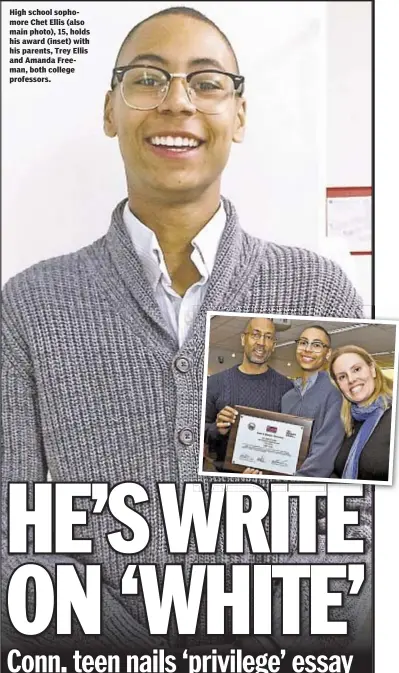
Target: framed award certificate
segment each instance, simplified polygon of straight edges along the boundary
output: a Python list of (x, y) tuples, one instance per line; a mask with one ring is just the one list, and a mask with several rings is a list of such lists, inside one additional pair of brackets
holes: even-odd
[(236, 409), (239, 413), (230, 432), (224, 465), (225, 469), (241, 472), (248, 468), (260, 470), (265, 474), (294, 475), (305, 459), (308, 453), (313, 423), (312, 419), (236, 405)]

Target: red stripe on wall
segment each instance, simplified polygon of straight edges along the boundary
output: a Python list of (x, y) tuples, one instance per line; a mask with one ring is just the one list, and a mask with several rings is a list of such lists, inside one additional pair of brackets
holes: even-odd
[(334, 198), (350, 197), (363, 196), (372, 196), (372, 187), (327, 187), (327, 197)]

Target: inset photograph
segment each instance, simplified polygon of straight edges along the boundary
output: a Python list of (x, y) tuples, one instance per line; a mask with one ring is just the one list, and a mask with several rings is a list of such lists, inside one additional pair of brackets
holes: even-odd
[(205, 475), (225, 473), (240, 477), (299, 480), (357, 482), (391, 486), (394, 447), (397, 374), (396, 321), (314, 318), (294, 316), (209, 312), (207, 319), (203, 397), (201, 428), (200, 473)]

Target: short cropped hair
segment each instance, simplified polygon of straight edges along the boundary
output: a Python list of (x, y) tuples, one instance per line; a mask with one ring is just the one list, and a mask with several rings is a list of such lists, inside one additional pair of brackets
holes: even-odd
[[(182, 6), (173, 6), (155, 13), (144, 19), (133, 27), (129, 32), (123, 41), (116, 58), (115, 67), (117, 66), (121, 54), (126, 44), (137, 30), (148, 21), (162, 16), (173, 15), (179, 15), (191, 17), (199, 20), (211, 26), (216, 29), (232, 53), (235, 63), (237, 74), (240, 74), (238, 62), (235, 52), (228, 38), (214, 22), (201, 12), (193, 8)], [(112, 78), (111, 87), (112, 89), (114, 85), (114, 78)]]
[(304, 329), (302, 333), (308, 329), (315, 329), (320, 331), (323, 332), (327, 339), (328, 346), (331, 347), (331, 337), (330, 335), (324, 327), (320, 325), (309, 325)]
[[(243, 334), (245, 334), (251, 324), (252, 320), (256, 319), (258, 317), (264, 317), (262, 316), (253, 316), (253, 317), (249, 319), (245, 325), (244, 329), (242, 333)], [(265, 317), (268, 321), (272, 323), (274, 330), (275, 332), (276, 330), (273, 318), (269, 317)]]

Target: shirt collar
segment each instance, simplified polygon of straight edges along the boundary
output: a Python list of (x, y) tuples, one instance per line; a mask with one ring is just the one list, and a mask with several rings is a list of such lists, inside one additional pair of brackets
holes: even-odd
[[(214, 267), (217, 252), (226, 222), (226, 216), (222, 203), (213, 217), (209, 221), (200, 231), (192, 241), (192, 244), (194, 249), (191, 258), (196, 265), (201, 274), (207, 278), (211, 275)], [(199, 265), (197, 255), (199, 256), (205, 268), (202, 270)]]
[(308, 377), (304, 386), (302, 386), (302, 378), (300, 377), (294, 380), (294, 385), (295, 387), (301, 394), (302, 395), (306, 392), (313, 386), (316, 381), (318, 377), (319, 372), (315, 372), (315, 373)]
[[(170, 284), (170, 279), (159, 243), (154, 232), (140, 221), (131, 211), (127, 200), (123, 212), (123, 220), (139, 257), (147, 273), (151, 285), (154, 290), (163, 275)], [(212, 273), (219, 245), (226, 222), (226, 213), (221, 203), (215, 214), (191, 242), (193, 249), (191, 258), (202, 277), (202, 282), (206, 282)]]

